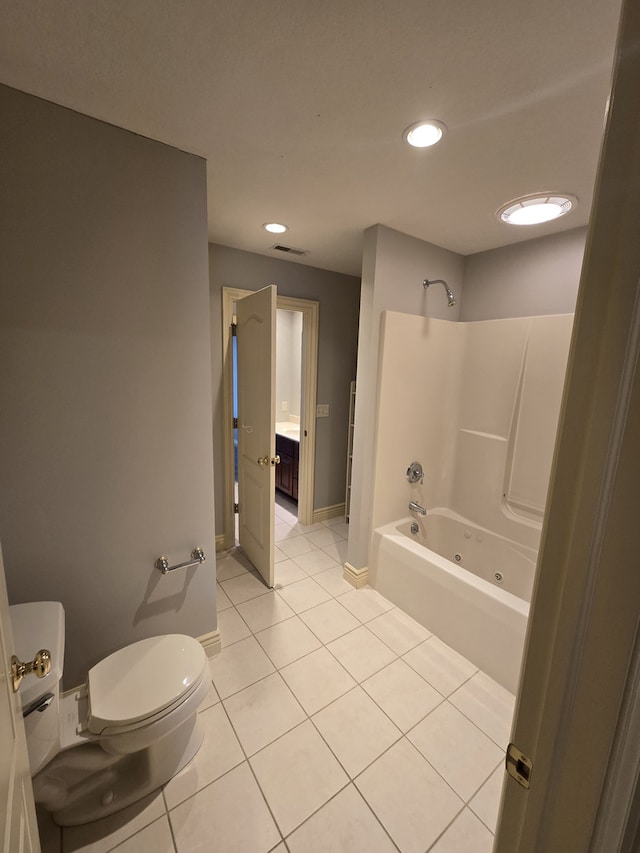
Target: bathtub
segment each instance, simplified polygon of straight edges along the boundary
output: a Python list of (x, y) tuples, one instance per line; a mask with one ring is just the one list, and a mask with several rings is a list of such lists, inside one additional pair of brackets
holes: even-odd
[[(374, 588), (512, 693), (516, 692), (520, 669), (537, 555), (536, 551), (476, 526), (450, 510), (442, 508), (430, 510), (425, 518), (407, 519), (377, 528), (374, 532), (369, 581)], [(420, 526), (417, 535), (410, 532), (412, 522)]]

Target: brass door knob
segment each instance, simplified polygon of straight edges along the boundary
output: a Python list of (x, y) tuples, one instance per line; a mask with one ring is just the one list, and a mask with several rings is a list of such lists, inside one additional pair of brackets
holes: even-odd
[(41, 649), (36, 655), (32, 661), (23, 663), (13, 654), (12, 659), (11, 671), (13, 690), (15, 693), (19, 689), (22, 679), (27, 675), (33, 673), (39, 678), (42, 678), (49, 674), (51, 667), (51, 652), (45, 649)]
[(276, 465), (280, 464), (281, 460), (279, 455), (277, 455), (271, 459), (271, 464), (275, 466)]

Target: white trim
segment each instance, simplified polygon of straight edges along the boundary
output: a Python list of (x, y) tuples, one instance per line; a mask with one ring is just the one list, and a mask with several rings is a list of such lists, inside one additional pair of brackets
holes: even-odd
[(631, 851), (635, 849), (632, 845), (638, 833), (639, 816), (632, 813), (634, 799), (640, 780), (640, 634), (633, 651), (626, 693), (623, 703), (611, 757), (604, 784), (592, 842), (592, 850), (607, 853), (611, 851)]
[(219, 629), (215, 629), (215, 630), (197, 638), (203, 647), (208, 658), (213, 658), (222, 651), (222, 646), (221, 637)]
[(300, 434), (303, 439), (300, 443), (299, 468), (298, 519), (300, 524), (307, 525), (312, 523), (316, 432), (316, 415), (319, 318), (319, 302), (278, 295), (277, 304), (278, 309), (301, 312), (303, 316), (302, 349), (302, 371), (301, 375), (302, 393), (302, 415), (300, 425)]
[[(300, 426), (301, 440), (300, 445), (298, 515), (301, 524), (312, 524), (316, 429), (315, 409), (317, 393), (319, 302), (277, 295), (277, 307), (285, 310), (300, 311), (303, 315), (302, 366), (302, 417)], [(223, 393), (223, 457), (224, 461), (223, 504), (224, 531), (220, 550), (228, 550), (235, 545), (235, 522), (233, 508), (234, 461), (232, 436), (233, 396), (232, 341), (230, 327), (233, 315), (233, 305), (235, 301), (249, 295), (255, 291), (234, 288), (222, 287), (222, 361)]]
[(344, 516), (345, 512), (345, 502), (321, 508), (313, 511), (312, 523), (319, 523), (337, 517)]
[(343, 579), (345, 580), (357, 589), (361, 588), (368, 584), (368, 567), (357, 569), (349, 563), (345, 561), (343, 569)]
[(635, 119), (640, 62), (636, 48), (640, 34), (640, 6), (633, 0), (624, 0), (615, 74), (579, 293), (557, 448), (554, 461), (512, 740), (533, 762), (530, 789), (526, 792), (510, 779), (504, 785), (501, 817), (496, 830), (495, 853), (536, 853), (541, 850), (587, 850), (599, 853), (627, 849), (638, 824), (637, 782), (640, 768), (638, 679), (640, 675), (637, 603), (640, 597), (640, 577), (636, 571), (637, 485), (640, 479), (637, 439), (640, 416), (640, 377), (637, 370), (640, 347), (640, 308), (637, 300), (640, 257), (636, 225), (640, 209), (638, 148), (640, 129)]

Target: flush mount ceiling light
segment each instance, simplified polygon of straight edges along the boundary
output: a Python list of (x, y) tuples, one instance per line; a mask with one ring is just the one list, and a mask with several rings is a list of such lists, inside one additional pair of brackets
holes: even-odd
[(510, 224), (521, 225), (533, 225), (547, 222), (569, 213), (577, 204), (577, 198), (564, 194), (532, 194), (511, 201), (501, 207), (496, 214), (500, 220)]
[(414, 147), (423, 148), (434, 145), (442, 139), (447, 130), (446, 125), (437, 120), (430, 119), (414, 123), (405, 130), (403, 134), (403, 138), (406, 142)]
[(262, 227), (267, 231), (271, 233), (276, 233), (278, 234), (286, 232), (288, 230), (288, 226), (280, 223), (272, 222), (264, 223)]

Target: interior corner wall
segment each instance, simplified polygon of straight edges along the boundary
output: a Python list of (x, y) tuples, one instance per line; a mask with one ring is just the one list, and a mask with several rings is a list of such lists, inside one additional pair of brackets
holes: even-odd
[[(375, 225), (364, 232), (360, 330), (358, 358), (348, 561), (355, 569), (367, 566), (372, 527), (372, 493), (375, 463), (377, 398), (381, 314), (388, 310), (452, 321), (459, 318), (460, 305), (463, 301), (463, 278), (465, 259), (460, 255), (381, 225)], [(438, 285), (425, 290), (422, 283), (425, 278), (446, 280), (457, 300), (457, 305), (449, 309), (444, 288)]]
[[(10, 601), (60, 600), (66, 611), (65, 687), (81, 683), (89, 667), (116, 648), (145, 637), (172, 632), (200, 636), (216, 629), (209, 307), (207, 260), (206, 165), (202, 159), (0, 85), (0, 181), (3, 197), (0, 213), (0, 474), (0, 528)], [(164, 553), (172, 564), (187, 559), (195, 546), (203, 547), (208, 559), (199, 567), (164, 576), (154, 566), (155, 559)]]
[(587, 234), (586, 226), (556, 234), (468, 256), (465, 261), (464, 282), (464, 298), (461, 305), (460, 320), (465, 321), (574, 313)]
[[(270, 284), (276, 284), (280, 295), (319, 301), (319, 325), (317, 402), (330, 404), (330, 417), (316, 420), (316, 452), (314, 474), (314, 510), (344, 503), (348, 432), (350, 384), (356, 373), (360, 280), (354, 277), (293, 262), (214, 244), (209, 244), (212, 347), (212, 378), (214, 419), (213, 440), (215, 471), (224, 471), (223, 452), (223, 415), (221, 317), (222, 287), (229, 287), (256, 291)], [(220, 475), (215, 482), (216, 510), (216, 531), (221, 535), (224, 529), (224, 480)]]

